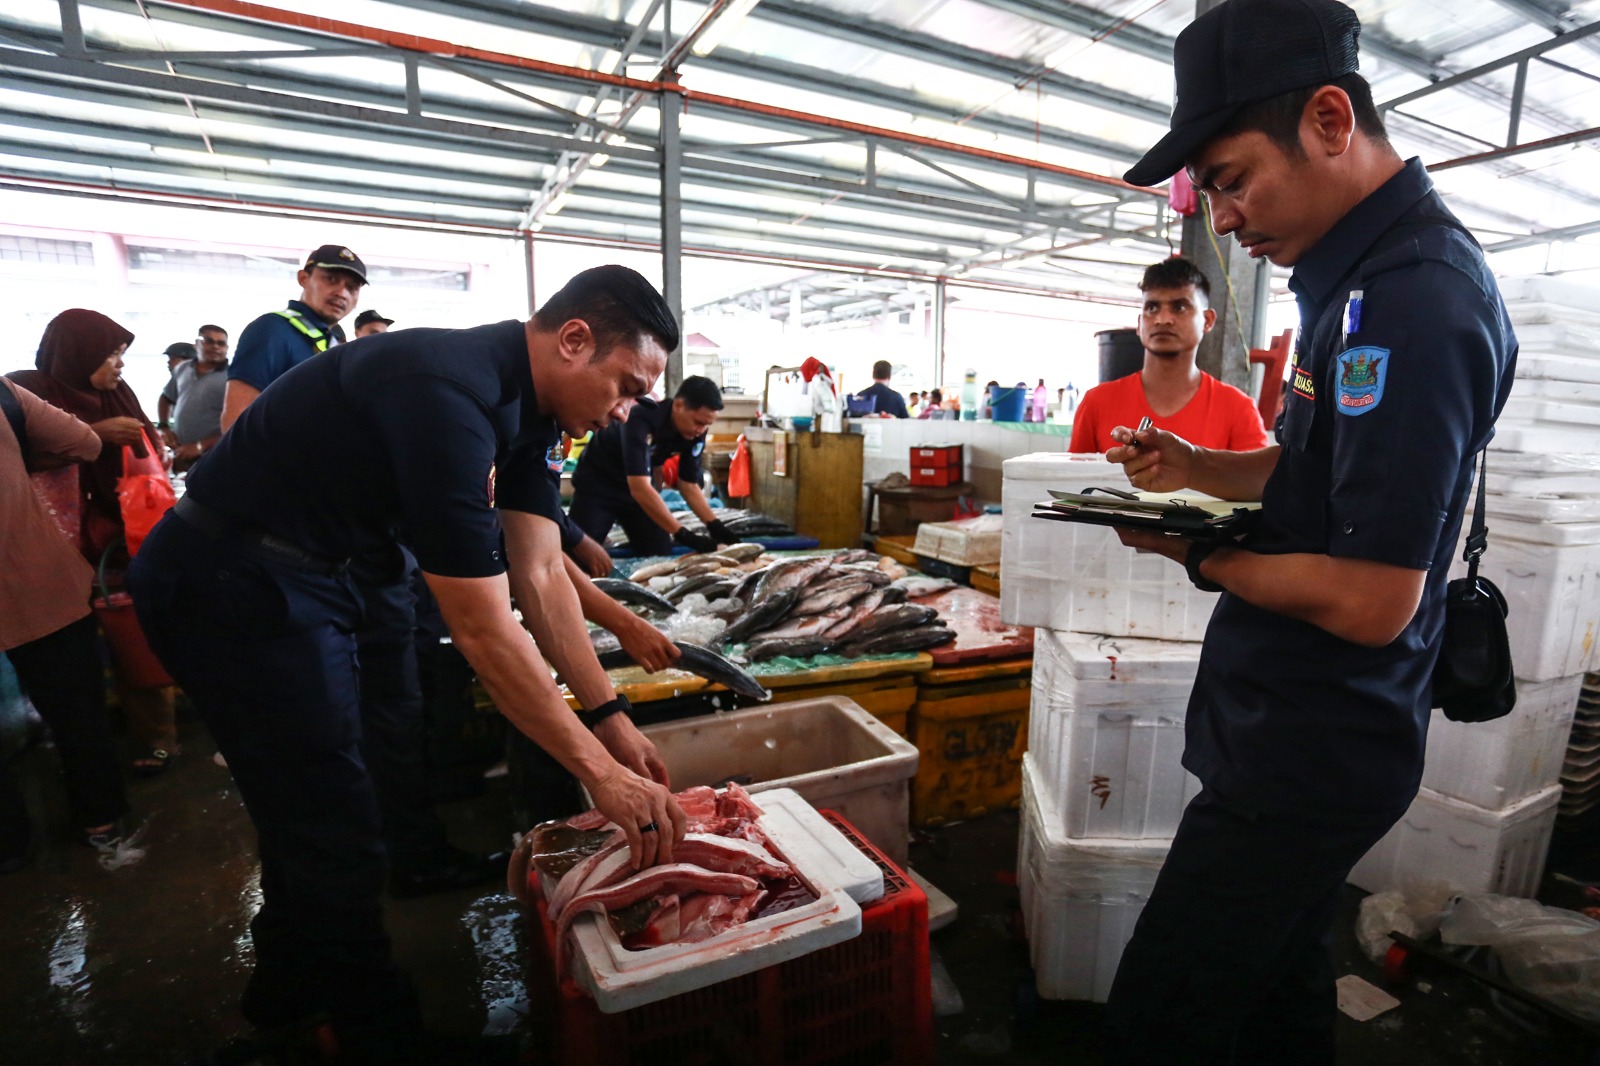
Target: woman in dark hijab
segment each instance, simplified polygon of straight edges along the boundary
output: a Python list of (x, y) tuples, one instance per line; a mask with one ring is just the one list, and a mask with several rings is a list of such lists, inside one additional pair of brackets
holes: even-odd
[[(124, 529), (116, 485), (123, 474), (123, 446), (130, 446), (141, 459), (149, 455), (147, 442), (160, 440), (131, 388), (122, 381), (123, 357), (134, 335), (108, 317), (92, 310), (70, 309), (56, 316), (45, 329), (36, 357), (36, 370), (14, 372), (8, 375), (16, 383), (89, 424), (105, 443), (99, 459), (78, 468), (82, 522), (79, 547), (91, 564), (98, 566), (107, 548), (123, 539)], [(119, 681), (119, 694), (131, 728), (143, 750), (131, 767), (136, 774), (160, 773), (176, 747), (171, 688), (133, 689)]]

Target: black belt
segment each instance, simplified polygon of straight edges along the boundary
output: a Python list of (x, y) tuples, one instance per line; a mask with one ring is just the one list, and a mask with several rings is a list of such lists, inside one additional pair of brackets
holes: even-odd
[(213, 539), (239, 545), (254, 550), (270, 561), (285, 564), (301, 570), (324, 575), (342, 574), (348, 568), (349, 559), (334, 560), (316, 555), (281, 537), (239, 524), (186, 495), (178, 500), (173, 511), (188, 524)]

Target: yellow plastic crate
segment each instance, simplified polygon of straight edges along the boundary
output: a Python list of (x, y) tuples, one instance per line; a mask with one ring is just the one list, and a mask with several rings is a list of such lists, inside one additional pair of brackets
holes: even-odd
[(913, 553), (912, 548), (916, 538), (912, 535), (880, 535), (875, 540), (874, 549), (878, 554), (889, 557), (913, 570), (920, 569), (921, 560)]
[(1026, 676), (995, 681), (919, 687), (919, 698), (912, 709), (910, 739), (919, 747), (919, 769), (912, 783), (912, 823), (933, 826), (1020, 805), (1022, 783), (1021, 762), (1027, 747), (1030, 683)]
[(974, 566), (970, 572), (969, 579), (972, 588), (997, 596), (1000, 596), (1000, 579), (998, 566)]

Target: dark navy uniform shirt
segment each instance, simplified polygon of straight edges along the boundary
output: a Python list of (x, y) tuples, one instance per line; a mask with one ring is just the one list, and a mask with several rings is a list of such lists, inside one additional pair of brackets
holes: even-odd
[(1350, 212), (1297, 263), (1291, 283), (1301, 311), (1301, 335), (1277, 433), (1282, 452), (1263, 492), (1261, 522), (1243, 546), (1261, 553), (1308, 553), (1375, 561), (1428, 572), (1418, 612), (1393, 644), (1375, 650), (1347, 642), (1317, 627), (1222, 594), (1208, 629), (1188, 714), (1184, 765), (1222, 796), (1257, 810), (1331, 823), (1366, 824), (1392, 818), (1406, 808), (1419, 786), (1431, 699), (1431, 677), (1442, 631), (1444, 592), (1478, 451), (1486, 444), (1511, 385), (1517, 346), (1499, 291), (1477, 245), (1443, 204), (1418, 160), (1414, 160)]
[(854, 395), (860, 398), (872, 397), (876, 399), (874, 413), (891, 415), (897, 418), (908, 418), (909, 414), (902, 395), (884, 382), (876, 382), (871, 386)]
[(509, 321), (462, 330), (412, 329), (370, 336), (300, 363), (252, 403), (214, 449), (189, 475), (187, 493), (241, 525), (275, 534), (316, 555), (336, 559), (382, 549), (392, 542), (391, 529), (402, 527), (423, 571), (443, 576), (480, 577), (504, 573), (500, 527), (493, 502), (561, 522), (559, 493), (548, 472), (552, 449), (559, 452), (560, 430), (552, 418), (538, 413), (523, 323)]
[(705, 445), (705, 437), (686, 438), (678, 433), (672, 422), (672, 402), (647, 400), (636, 403), (625, 423), (614, 423), (595, 433), (579, 459), (573, 477), (574, 491), (625, 497), (630, 495), (626, 481), (629, 476), (648, 476), (672, 455), (679, 455), (678, 481), (698, 486), (702, 484), (701, 458)]
[[(277, 312), (269, 312), (252, 321), (240, 335), (227, 374), (228, 380), (240, 380), (262, 392), (289, 369), (319, 353), (315, 340), (298, 330), (293, 323)], [(304, 325), (328, 336), (328, 347), (343, 341), (343, 333), (337, 325), (330, 326), (307, 305), (297, 300), (290, 300), (287, 309), (298, 312)]]

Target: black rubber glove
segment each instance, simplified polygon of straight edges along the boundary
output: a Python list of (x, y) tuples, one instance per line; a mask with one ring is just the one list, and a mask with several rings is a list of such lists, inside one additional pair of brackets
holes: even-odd
[(693, 532), (686, 527), (680, 527), (672, 536), (673, 542), (688, 548), (691, 552), (702, 553), (714, 552), (718, 545), (711, 537)]
[(719, 546), (740, 543), (740, 538), (730, 532), (722, 520), (712, 520), (706, 527), (709, 533)]

